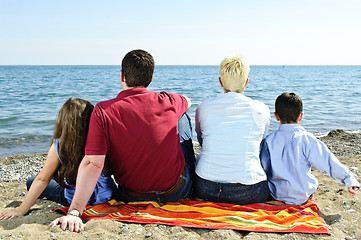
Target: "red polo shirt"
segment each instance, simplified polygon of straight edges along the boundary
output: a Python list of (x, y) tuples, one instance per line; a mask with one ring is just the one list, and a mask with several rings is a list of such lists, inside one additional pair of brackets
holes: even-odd
[(141, 192), (166, 190), (173, 186), (178, 179), (185, 165), (183, 153), (180, 144), (179, 135), (177, 127), (178, 121), (186, 111), (188, 106), (187, 100), (183, 96), (172, 93), (163, 92), (159, 93), (151, 91), (145, 88), (135, 88), (120, 92), (116, 98), (106, 101), (101, 102), (96, 105), (91, 117), (85, 151), (85, 155), (108, 155), (109, 158), (110, 170), (114, 175), (116, 182), (121, 186), (128, 189)]

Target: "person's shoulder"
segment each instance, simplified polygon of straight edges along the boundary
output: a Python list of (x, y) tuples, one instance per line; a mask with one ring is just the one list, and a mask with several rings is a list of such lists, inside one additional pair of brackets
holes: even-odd
[(275, 131), (270, 133), (266, 136), (264, 141), (268, 142), (273, 140), (277, 134), (278, 130)]
[(258, 100), (253, 99), (249, 97), (247, 97), (251, 103), (261, 108), (263, 108), (269, 110), (269, 107), (264, 103)]
[(115, 102), (116, 102), (116, 98), (113, 98), (111, 99), (98, 102), (95, 106), (95, 108), (99, 108), (102, 109), (106, 108), (111, 105)]
[(219, 96), (215, 96), (217, 97), (210, 97), (206, 99), (205, 99), (198, 105), (197, 109), (205, 108), (209, 105), (212, 105), (219, 102), (217, 99)]
[(318, 141), (318, 140), (312, 133), (308, 132), (305, 128), (300, 125), (298, 125), (297, 130), (294, 135), (296, 137), (301, 137), (306, 138), (311, 140), (315, 140)]
[(159, 93), (154, 91), (150, 91), (149, 94), (161, 97), (184, 97), (183, 95), (171, 92), (162, 91), (160, 92)]
[(159, 93), (155, 92), (151, 91), (153, 92), (149, 92), (154, 98), (155, 99), (160, 99), (162, 101), (167, 100), (171, 102), (184, 102), (188, 103), (187, 97), (183, 96), (183, 95), (171, 92), (167, 92), (163, 91)]

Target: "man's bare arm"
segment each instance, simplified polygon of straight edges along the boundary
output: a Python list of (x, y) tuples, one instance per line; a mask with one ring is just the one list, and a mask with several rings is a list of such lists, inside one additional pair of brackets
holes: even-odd
[[(105, 155), (86, 155), (83, 159), (79, 167), (78, 172), (75, 193), (71, 204), (68, 211), (76, 209), (81, 215), (84, 210), (86, 205), (92, 194), (102, 171), (104, 164), (105, 159)], [(55, 220), (51, 223), (52, 227), (60, 223), (62, 230), (69, 229), (69, 231), (76, 231), (83, 230), (83, 225), (82, 220), (78, 217), (69, 215), (62, 217)]]

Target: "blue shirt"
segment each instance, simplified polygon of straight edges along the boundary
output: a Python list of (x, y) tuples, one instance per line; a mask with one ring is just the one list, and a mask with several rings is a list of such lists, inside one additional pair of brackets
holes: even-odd
[(327, 173), (333, 178), (344, 184), (348, 187), (360, 185), (350, 170), (341, 163), (329, 150), (326, 145), (317, 139), (311, 134), (306, 131), (303, 127), (297, 124), (281, 124), (277, 130), (266, 137), (261, 149), (261, 163), (267, 175), (270, 191), (273, 198), (286, 203), (299, 205), (305, 203), (312, 194), (316, 191), (318, 184), (316, 177), (311, 174), (311, 165), (322, 171)]
[[(117, 188), (113, 179), (109, 176), (105, 175), (102, 173), (100, 176), (98, 181), (95, 187), (94, 191), (87, 204), (90, 205), (94, 205), (102, 203), (110, 200), (112, 196), (114, 190)], [(67, 184), (71, 188), (65, 188), (64, 191), (64, 195), (67, 200), (69, 204), (71, 204), (75, 191), (75, 186)], [(60, 157), (59, 152), (60, 139), (54, 139), (54, 146), (60, 162), (62, 162)]]

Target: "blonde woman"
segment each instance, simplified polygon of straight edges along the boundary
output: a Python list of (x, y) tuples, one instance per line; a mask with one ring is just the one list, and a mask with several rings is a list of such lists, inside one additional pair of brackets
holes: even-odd
[(245, 96), (243, 92), (249, 81), (248, 77), (249, 67), (245, 60), (240, 56), (225, 58), (220, 65), (219, 71), (220, 75), (219, 82), (224, 91), (221, 95), (203, 101), (198, 107), (196, 111), (196, 129), (197, 137), (202, 149), (197, 159), (195, 186), (195, 192), (200, 198), (215, 202), (238, 204), (248, 204), (267, 201), (269, 193), (266, 174), (262, 168), (259, 157), (260, 143), (265, 136), (269, 125), (270, 117), (269, 108), (264, 104)]

